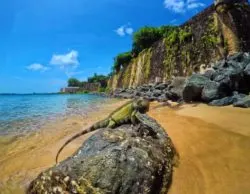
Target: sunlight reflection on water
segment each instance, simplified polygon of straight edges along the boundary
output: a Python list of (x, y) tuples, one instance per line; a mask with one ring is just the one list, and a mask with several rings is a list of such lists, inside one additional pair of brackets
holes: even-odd
[(102, 97), (93, 95), (58, 95), (40, 95), (0, 95), (0, 135), (5, 135), (16, 134), (20, 135), (31, 131), (36, 130), (46, 123), (54, 120), (58, 118), (64, 118), (68, 116), (72, 116), (76, 115), (84, 117), (89, 112), (98, 109), (100, 105), (108, 101), (110, 99)]

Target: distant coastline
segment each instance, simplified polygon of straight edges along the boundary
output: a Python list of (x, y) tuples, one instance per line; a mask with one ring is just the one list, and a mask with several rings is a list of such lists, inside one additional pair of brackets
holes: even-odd
[(59, 94), (61, 93), (55, 92), (51, 93), (0, 93), (0, 95), (52, 95)]

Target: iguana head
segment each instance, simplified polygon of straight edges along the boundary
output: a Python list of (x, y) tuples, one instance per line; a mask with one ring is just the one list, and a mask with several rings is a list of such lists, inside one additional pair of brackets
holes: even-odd
[(142, 98), (138, 98), (140, 99), (136, 99), (133, 103), (133, 107), (136, 108), (134, 109), (140, 112), (141, 113), (145, 113), (149, 111), (149, 107), (150, 103), (148, 100)]

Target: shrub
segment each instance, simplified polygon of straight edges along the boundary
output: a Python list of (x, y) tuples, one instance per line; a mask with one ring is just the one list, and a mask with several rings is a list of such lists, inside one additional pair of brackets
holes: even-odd
[(163, 26), (161, 27), (144, 27), (134, 33), (133, 40), (133, 54), (134, 52), (136, 56), (137, 55), (143, 50), (150, 47), (157, 41), (165, 37), (167, 37), (178, 27), (174, 26)]
[(107, 82), (109, 78), (108, 76), (103, 75), (99, 75), (95, 73), (93, 76), (88, 78), (88, 83), (100, 83), (101, 85), (101, 87), (105, 87), (107, 86)]
[(77, 79), (75, 78), (70, 78), (68, 81), (68, 87), (79, 87), (81, 82)]
[(116, 70), (114, 71), (119, 72), (121, 68), (125, 68), (130, 62), (132, 58), (132, 56), (131, 52), (125, 52), (120, 54), (116, 57), (115, 57), (114, 61), (113, 70)]
[(144, 27), (134, 33), (133, 40), (133, 53), (137, 54), (136, 55), (143, 50), (152, 46), (152, 44), (159, 40), (163, 37), (162, 31), (164, 31), (160, 28), (150, 27)]

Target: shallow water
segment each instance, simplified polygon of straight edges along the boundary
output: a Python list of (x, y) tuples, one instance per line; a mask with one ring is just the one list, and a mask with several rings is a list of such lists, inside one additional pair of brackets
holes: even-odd
[(90, 111), (98, 109), (99, 106), (110, 99), (93, 95), (82, 94), (84, 95), (72, 95), (48, 94), (42, 95), (37, 94), (33, 95), (31, 94), (29, 95), (0, 95), (0, 135), (19, 135), (39, 129), (42, 125), (50, 121), (60, 118), (75, 115), (79, 115), (84, 117)]

